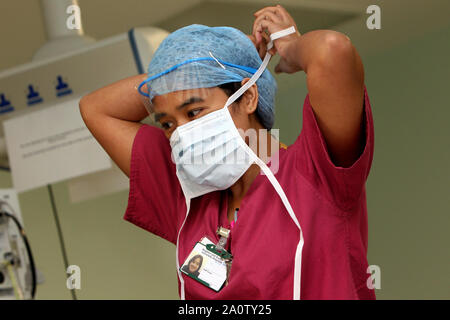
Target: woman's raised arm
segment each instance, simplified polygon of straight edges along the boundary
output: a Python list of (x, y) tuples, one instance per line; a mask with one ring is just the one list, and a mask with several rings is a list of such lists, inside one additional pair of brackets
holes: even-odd
[(279, 63), (275, 68), (275, 72), (294, 73), (303, 70), (307, 75), (307, 84), (311, 105), (316, 117), (318, 125), (324, 137), (332, 159), (335, 165), (343, 167), (349, 167), (357, 160), (363, 150), (365, 139), (363, 127), (364, 85), (364, 71), (361, 59), (348, 37), (341, 33), (330, 30), (315, 30), (302, 35), (298, 31), (294, 20), (284, 8), (278, 5), (274, 7), (266, 7), (256, 12), (251, 39), (260, 53), (265, 53), (266, 44), (270, 39), (264, 31), (268, 30), (270, 34), (282, 30), (291, 26), (295, 26), (297, 32), (288, 36), (275, 40), (271, 53), (278, 53), (281, 58)]
[(83, 96), (79, 104), (81, 115), (87, 127), (96, 139), (112, 159), (125, 174), (129, 176), (130, 168), (132, 145), (137, 132), (142, 124), (139, 122), (148, 115), (136, 87), (146, 76), (142, 74), (123, 79)]

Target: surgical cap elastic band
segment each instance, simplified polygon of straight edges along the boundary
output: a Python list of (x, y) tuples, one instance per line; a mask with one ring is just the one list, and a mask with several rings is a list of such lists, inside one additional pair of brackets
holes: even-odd
[(151, 81), (173, 71), (179, 67), (186, 64), (199, 61), (212, 61), (219, 62), (224, 65), (231, 67), (237, 68), (248, 72), (252, 74), (256, 73), (257, 69), (251, 68), (252, 67), (243, 66), (223, 61), (219, 59), (208, 57), (200, 57), (202, 58), (197, 58), (189, 59), (173, 66), (170, 68), (162, 72), (152, 76), (142, 81), (138, 88), (139, 93), (147, 97), (150, 97), (150, 95), (146, 93), (141, 90), (142, 86)]

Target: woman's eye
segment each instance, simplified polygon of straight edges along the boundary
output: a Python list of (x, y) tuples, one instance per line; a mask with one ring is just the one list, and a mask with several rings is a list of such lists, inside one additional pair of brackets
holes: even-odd
[(170, 129), (173, 125), (173, 123), (171, 122), (163, 122), (161, 125), (165, 130)]
[(188, 112), (188, 116), (190, 117), (194, 117), (203, 110), (201, 109), (194, 109), (196, 110), (192, 110)]

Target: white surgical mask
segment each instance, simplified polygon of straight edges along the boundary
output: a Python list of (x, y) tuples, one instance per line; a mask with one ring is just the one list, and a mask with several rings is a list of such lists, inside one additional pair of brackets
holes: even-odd
[[(245, 142), (240, 135), (227, 108), (250, 87), (254, 84), (267, 66), (271, 55), (267, 52), (262, 64), (250, 80), (228, 99), (224, 107), (176, 128), (170, 139), (173, 159), (176, 165), (176, 173), (186, 199), (187, 211), (185, 218), (178, 233), (176, 255), (178, 276), (181, 284), (181, 300), (185, 299), (184, 281), (180, 272), (178, 252), (180, 234), (189, 213), (191, 199), (210, 192), (227, 189), (235, 183), (248, 169), (253, 162), (260, 166), (280, 197), (290, 216), (299, 229), (300, 235), (295, 257), (293, 300), (300, 300), (301, 268), (301, 257), (303, 245), (303, 237), (300, 225), (284, 192), (271, 170), (267, 166), (253, 151)], [(268, 51), (272, 48), (274, 40), (295, 32), (295, 27), (271, 34), (271, 41), (268, 45)]]
[(173, 133), (170, 139), (173, 159), (176, 163), (177, 173), (183, 192), (187, 198), (193, 198), (214, 191), (227, 189), (237, 181), (248, 169), (254, 161), (243, 149), (241, 144), (243, 140), (235, 126), (227, 106), (177, 128)]

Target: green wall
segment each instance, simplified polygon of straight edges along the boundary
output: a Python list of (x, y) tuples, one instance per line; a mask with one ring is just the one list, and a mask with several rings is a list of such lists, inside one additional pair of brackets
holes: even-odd
[(449, 249), (450, 237), (448, 231), (450, 223), (450, 165), (450, 125), (450, 104), (448, 99), (450, 68), (450, 25), (444, 29), (410, 41), (406, 44), (365, 59), (367, 86), (373, 110), (375, 125), (375, 157), (371, 174), (367, 185), (370, 233), (369, 262), (380, 266), (382, 273), (382, 288), (377, 297), (385, 299), (397, 298), (406, 299), (450, 299), (450, 268)]

